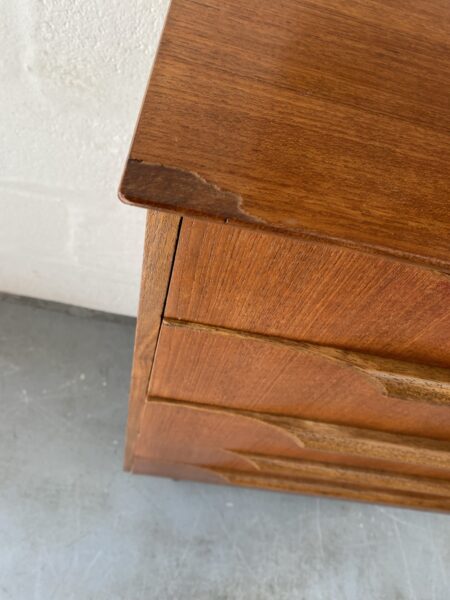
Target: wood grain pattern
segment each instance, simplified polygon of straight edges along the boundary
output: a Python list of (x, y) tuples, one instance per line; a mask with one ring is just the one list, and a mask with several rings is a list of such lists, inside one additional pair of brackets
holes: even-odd
[(267, 489), (274, 491), (298, 493), (310, 495), (318, 495), (337, 499), (394, 505), (418, 509), (444, 511), (448, 512), (450, 508), (450, 500), (441, 496), (420, 495), (409, 493), (387, 490), (382, 490), (371, 488), (355, 488), (349, 485), (313, 480), (302, 480), (291, 478), (274, 477), (270, 475), (211, 469), (214, 474), (222, 477), (228, 484)]
[(380, 0), (347, 4), (342, 0), (249, 0), (244, 3), (238, 0), (173, 0), (160, 48), (121, 189), (122, 199), (139, 205), (159, 207), (188, 214), (324, 240), (385, 253), (449, 271), (450, 229), (448, 202), (450, 183), (450, 23), (446, 4), (439, 0), (414, 0), (407, 8)]
[(128, 423), (126, 467), (137, 472), (424, 508), (450, 511), (450, 21), (444, 0), (413, 0), (407, 7), (383, 0), (349, 3), (342, 0), (191, 0), (172, 0), (167, 23), (119, 193), (124, 202), (170, 211), (177, 215), (149, 214)]
[(172, 462), (165, 460), (154, 460), (141, 456), (135, 456), (133, 462), (132, 469), (133, 473), (145, 475), (150, 475), (171, 478), (175, 480), (190, 480), (207, 483), (225, 484), (224, 478), (219, 475), (214, 473), (211, 469), (190, 465), (182, 462)]
[(385, 395), (405, 400), (413, 400), (438, 406), (450, 406), (450, 369), (442, 368), (395, 360), (359, 352), (355, 352), (278, 337), (262, 335), (244, 331), (218, 327), (214, 327), (192, 322), (165, 318), (163, 323), (164, 327), (188, 329), (192, 332), (217, 335), (234, 336), (243, 340), (250, 340), (265, 344), (272, 344), (284, 349), (288, 348), (307, 356), (316, 356), (339, 365), (346, 365), (375, 382), (379, 384), (379, 388)]
[(194, 467), (185, 464), (151, 460), (143, 457), (137, 457), (134, 464), (134, 472), (143, 474), (170, 477), (176, 480), (185, 479), (206, 483), (237, 485), (252, 488), (259, 488), (273, 491), (311, 495), (317, 495), (344, 500), (349, 500), (393, 505), (425, 510), (450, 511), (450, 504), (449, 499), (441, 495), (434, 495), (377, 488), (359, 488), (346, 484), (318, 479), (301, 479), (293, 477), (277, 476), (270, 473), (256, 473), (209, 467)]
[(348, 352), (286, 340), (186, 323), (165, 320), (162, 327), (149, 389), (151, 395), (235, 408), (270, 412), (355, 426), (447, 440), (450, 436), (449, 375), (448, 369), (437, 369)]
[[(399, 463), (406, 463), (431, 468), (450, 469), (450, 442), (389, 433), (374, 430), (344, 426), (340, 425), (254, 411), (247, 411), (229, 408), (183, 402), (176, 400), (151, 397), (150, 402), (162, 405), (181, 407), (198, 415), (215, 413), (225, 423), (227, 415), (235, 422), (246, 419), (251, 420), (251, 427), (255, 427), (258, 423), (276, 429), (278, 433), (289, 438), (301, 448), (353, 456), (358, 456)], [(224, 449), (238, 452), (240, 447), (234, 447), (238, 440), (230, 437)], [(239, 456), (245, 458), (247, 454), (240, 452)], [(214, 438), (211, 437), (210, 445), (214, 445)], [(270, 442), (266, 441), (266, 445), (270, 447)]]
[[(140, 461), (140, 472), (144, 472), (146, 460), (162, 464), (178, 465), (178, 472), (182, 471), (182, 465), (197, 465), (247, 471), (255, 465), (245, 458), (245, 454), (256, 454), (319, 462), (326, 464), (353, 467), (450, 481), (450, 471), (447, 467), (416, 462), (398, 462), (392, 454), (386, 460), (368, 455), (364, 456), (337, 451), (332, 451), (308, 447), (284, 429), (262, 419), (254, 418), (254, 411), (236, 411), (232, 409), (226, 409), (165, 398), (159, 399), (152, 397), (146, 404), (143, 412), (141, 434), (136, 445), (136, 456)], [(139, 467), (134, 461), (133, 470)]]
[(324, 464), (319, 462), (310, 461), (281, 457), (276, 457), (247, 453), (243, 453), (244, 457), (253, 463), (258, 470), (267, 474), (284, 477), (298, 477), (304, 479), (324, 480), (333, 483), (352, 485), (359, 487), (367, 487), (375, 489), (388, 489), (450, 497), (450, 481), (446, 481), (387, 472), (345, 466)]
[(168, 317), (279, 336), (411, 361), (450, 367), (450, 276), (408, 264), (321, 243), (310, 242), (236, 228), (184, 219), (166, 310)]
[(140, 425), (140, 417), (147, 393), (147, 389), (160, 327), (178, 235), (180, 219), (178, 217), (149, 210), (147, 216), (145, 245), (141, 284), (141, 292), (135, 340), (135, 344), (130, 391), (125, 460), (125, 469), (131, 469), (133, 460), (135, 444)]
[[(333, 440), (337, 438), (370, 441), (374, 448), (391, 445), (388, 461), (370, 458), (370, 452), (362, 458), (369, 466), (357, 462), (358, 457), (350, 457), (344, 453), (351, 449), (348, 445), (336, 455), (321, 451), (305, 450), (303, 441), (284, 428), (284, 424), (272, 422), (274, 415), (256, 415), (247, 411), (226, 410), (163, 399), (152, 398), (145, 406), (143, 424), (147, 435), (139, 437), (137, 448), (136, 471), (163, 474), (178, 478), (191, 478), (199, 481), (220, 482), (288, 491), (317, 494), (357, 500), (393, 503), (398, 505), (449, 510), (450, 463), (449, 444), (432, 440), (416, 440), (402, 436), (388, 436), (374, 432), (331, 426)], [(296, 421), (296, 429), (317, 433), (317, 440), (323, 438), (323, 424)], [(439, 464), (441, 470), (431, 467), (428, 473), (437, 473), (440, 479), (433, 481), (423, 466), (412, 464), (416, 461)], [(395, 459), (409, 456), (413, 462), (399, 463)], [(416, 476), (401, 474), (402, 469)]]

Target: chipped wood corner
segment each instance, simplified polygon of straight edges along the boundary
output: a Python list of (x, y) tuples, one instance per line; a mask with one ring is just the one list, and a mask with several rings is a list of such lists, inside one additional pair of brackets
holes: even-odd
[(268, 233), (298, 238), (299, 240), (314, 241), (354, 249), (365, 254), (381, 255), (389, 259), (413, 264), (418, 267), (436, 272), (445, 277), (450, 276), (450, 264), (446, 261), (433, 260), (428, 257), (398, 251), (392, 248), (350, 239), (344, 236), (335, 236), (306, 227), (299, 223), (295, 225), (279, 222), (271, 222), (260, 216), (265, 213), (259, 209), (257, 214), (248, 207), (249, 202), (239, 193), (224, 188), (209, 180), (196, 171), (191, 171), (177, 166), (150, 162), (131, 157), (127, 161), (118, 192), (119, 199), (125, 204), (178, 214), (203, 220), (253, 228)]
[(192, 216), (217, 219), (228, 222), (242, 222), (256, 225), (265, 223), (261, 220), (245, 211), (243, 198), (238, 194), (221, 188), (197, 173), (173, 166), (169, 166), (157, 163), (149, 163), (139, 159), (129, 158), (119, 191), (119, 197), (124, 203), (174, 212)]

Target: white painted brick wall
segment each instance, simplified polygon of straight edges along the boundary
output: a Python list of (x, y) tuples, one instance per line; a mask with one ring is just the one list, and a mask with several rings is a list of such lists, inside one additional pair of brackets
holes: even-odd
[(46, 299), (128, 315), (136, 314), (145, 216), (145, 211), (119, 204), (116, 192), (168, 5), (169, 0), (2, 0), (0, 9), (0, 291)]

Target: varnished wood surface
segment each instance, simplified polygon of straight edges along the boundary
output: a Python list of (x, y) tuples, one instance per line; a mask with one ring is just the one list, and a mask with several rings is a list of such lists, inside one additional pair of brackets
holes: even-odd
[(321, 243), (310, 242), (188, 219), (184, 219), (165, 313), (168, 317), (285, 337), (411, 361), (450, 367), (450, 276), (399, 261)]
[(188, 465), (183, 462), (172, 462), (165, 460), (154, 460), (147, 457), (139, 456), (135, 456), (133, 462), (132, 473), (158, 476), (171, 478), (175, 480), (184, 480), (188, 479), (194, 481), (221, 484), (225, 483), (224, 478), (217, 474), (217, 475), (211, 470), (196, 466)]
[(441, 496), (421, 495), (395, 491), (369, 488), (355, 488), (348, 485), (311, 479), (304, 480), (300, 479), (278, 477), (262, 474), (244, 473), (214, 469), (213, 473), (220, 476), (231, 485), (268, 489), (273, 491), (299, 493), (310, 495), (318, 495), (331, 498), (383, 504), (390, 504), (417, 509), (435, 510), (449, 512), (450, 508), (450, 503), (449, 499)]
[[(206, 405), (175, 400), (151, 397), (149, 405), (146, 409), (150, 413), (155, 405), (159, 410), (163, 405), (174, 413), (174, 419), (178, 411), (191, 413), (206, 426), (205, 438), (209, 439), (208, 445), (218, 447), (231, 452), (238, 452), (238, 457), (247, 460), (247, 453), (240, 451), (241, 440), (239, 435), (234, 435), (240, 421), (247, 430), (255, 429), (268, 430), (263, 439), (266, 450), (270, 450), (271, 444), (276, 435), (291, 441), (298, 447), (323, 452), (389, 461), (400, 464), (410, 464), (430, 468), (450, 469), (450, 446), (449, 442), (366, 429), (308, 420), (295, 417)], [(213, 437), (208, 429), (207, 422), (222, 419), (226, 433), (224, 438), (216, 431)], [(200, 445), (200, 437), (192, 445)], [(186, 463), (188, 453), (186, 448)], [(222, 447), (219, 440), (223, 440)]]
[[(430, 369), (408, 364), (381, 360), (374, 371), (373, 366), (377, 361), (376, 357), (368, 357), (367, 364), (363, 355), (353, 355), (321, 347), (201, 326), (195, 324), (165, 321), (162, 327), (149, 389), (151, 395), (235, 408), (269, 412), (337, 423), (446, 440), (450, 438), (450, 395), (449, 372), (445, 369)], [(429, 392), (434, 387), (439, 389), (435, 399)], [(436, 402), (440, 393), (441, 403)]]
[(450, 407), (450, 369), (441, 368), (395, 360), (368, 354), (343, 350), (336, 348), (313, 344), (272, 336), (266, 336), (245, 331), (216, 327), (191, 322), (164, 318), (163, 336), (167, 327), (182, 329), (202, 334), (206, 336), (230, 336), (240, 339), (244, 342), (251, 341), (269, 346), (277, 346), (284, 351), (288, 349), (298, 353), (305, 357), (323, 359), (324, 370), (327, 363), (338, 368), (346, 366), (367, 379), (384, 395), (401, 399), (443, 407)]
[(256, 468), (260, 471), (283, 477), (294, 477), (321, 479), (327, 481), (352, 485), (385, 489), (389, 488), (400, 491), (416, 492), (441, 496), (450, 496), (450, 481), (446, 481), (384, 472), (375, 470), (336, 465), (329, 465), (318, 462), (287, 458), (245, 453), (245, 458), (254, 464)]
[(230, 470), (215, 468), (192, 467), (185, 464), (151, 460), (147, 458), (137, 457), (135, 461), (134, 473), (147, 474), (170, 477), (174, 479), (187, 479), (207, 483), (238, 485), (250, 488), (260, 488), (274, 491), (312, 495), (318, 495), (336, 499), (385, 504), (401, 506), (408, 508), (444, 511), (448, 512), (450, 508), (450, 503), (447, 498), (441, 495), (422, 495), (415, 493), (373, 488), (359, 488), (333, 481), (327, 481), (319, 479), (301, 479), (293, 477), (286, 477), (269, 474)]
[[(329, 245), (183, 219), (180, 230), (178, 217), (151, 212), (147, 230), (146, 257), (130, 407), (127, 464), (133, 471), (217, 483), (225, 483), (449, 511), (450, 451), (450, 370), (439, 365), (448, 365), (448, 277), (438, 271)], [(250, 330), (220, 326), (213, 322), (247, 326)]]
[[(177, 477), (187, 477), (199, 480), (214, 481), (211, 475), (220, 476), (223, 481), (240, 485), (251, 485), (288, 491), (303, 491), (353, 499), (377, 501), (410, 506), (449, 509), (450, 457), (448, 443), (383, 434), (372, 431), (345, 428), (294, 419), (180, 402), (164, 399), (153, 398), (145, 406), (143, 422), (147, 435), (138, 439), (136, 468), (138, 472), (164, 473)], [(445, 468), (446, 479), (437, 481), (420, 474), (420, 466)], [(348, 466), (348, 455), (356, 457), (361, 452), (365, 460), (372, 460), (372, 467)], [(415, 476), (398, 473), (404, 459), (406, 467), (416, 469)], [(330, 463), (325, 446), (335, 445), (337, 452)], [(316, 448), (307, 454), (309, 443)], [(384, 468), (376, 470), (377, 460)], [(383, 463), (382, 455), (388, 458)]]
[(326, 239), (376, 252), (387, 253), (448, 270), (450, 265), (449, 204), (450, 178), (450, 25), (448, 5), (441, 0), (415, 0), (406, 6), (380, 0), (352, 3), (341, 0), (226, 0), (173, 0), (121, 190), (124, 201), (299, 235)]
[(178, 234), (180, 221), (178, 217), (149, 210), (147, 215), (145, 244), (141, 283), (141, 291), (136, 332), (130, 392), (125, 459), (125, 469), (131, 469), (133, 463), (135, 442), (139, 431), (141, 414), (145, 400), (165, 302)]
[(254, 454), (295, 460), (312, 461), (317, 463), (432, 478), (450, 480), (450, 446), (448, 442), (395, 434), (388, 434), (370, 429), (356, 428), (267, 413), (181, 401), (176, 399), (150, 397), (144, 408), (142, 422), (144, 435), (140, 436), (136, 446), (136, 455), (151, 460), (226, 469), (247, 470), (251, 467), (257, 468), (251, 458)]
[(130, 402), (126, 466), (133, 471), (425, 508), (450, 510), (450, 12), (443, 0), (414, 0), (407, 7), (385, 0), (350, 3), (339, 0), (228, 0), (174, 0), (119, 193), (125, 202), (187, 215), (179, 229), (179, 217), (150, 214)]

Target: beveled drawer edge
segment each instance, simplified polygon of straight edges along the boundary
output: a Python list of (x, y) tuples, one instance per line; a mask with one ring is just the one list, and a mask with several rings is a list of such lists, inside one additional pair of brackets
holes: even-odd
[(234, 452), (245, 459), (259, 472), (284, 477), (311, 478), (357, 486), (384, 489), (393, 489), (415, 493), (450, 497), (450, 472), (448, 480), (376, 469), (367, 467), (360, 467), (345, 465), (338, 463), (326, 463), (316, 460), (278, 456), (247, 452)]
[[(264, 412), (259, 412), (184, 401), (176, 399), (149, 397), (146, 406), (163, 405), (193, 411), (247, 419), (275, 428), (277, 432), (290, 438), (300, 448), (319, 451), (339, 453), (354, 456), (371, 458), (410, 464), (426, 467), (450, 469), (450, 443), (443, 441), (420, 437), (341, 425)], [(224, 450), (239, 451), (239, 448), (224, 448)]]
[(444, 496), (408, 493), (396, 490), (365, 487), (360, 488), (348, 485), (313, 479), (297, 479), (286, 477), (281, 477), (265, 474), (242, 472), (217, 468), (205, 467), (206, 470), (221, 476), (226, 483), (246, 487), (268, 489), (272, 491), (298, 493), (310, 495), (317, 495), (342, 500), (385, 504), (402, 506), (417, 509), (443, 511), (450, 512), (450, 498)]
[(167, 327), (188, 329), (192, 331), (208, 332), (214, 335), (236, 336), (245, 339), (250, 339), (262, 343), (273, 344), (291, 348), (299, 352), (317, 355), (324, 359), (341, 363), (355, 369), (376, 384), (383, 395), (390, 397), (438, 406), (450, 406), (450, 369), (414, 363), (327, 346), (246, 331), (198, 323), (165, 317), (162, 322)]

